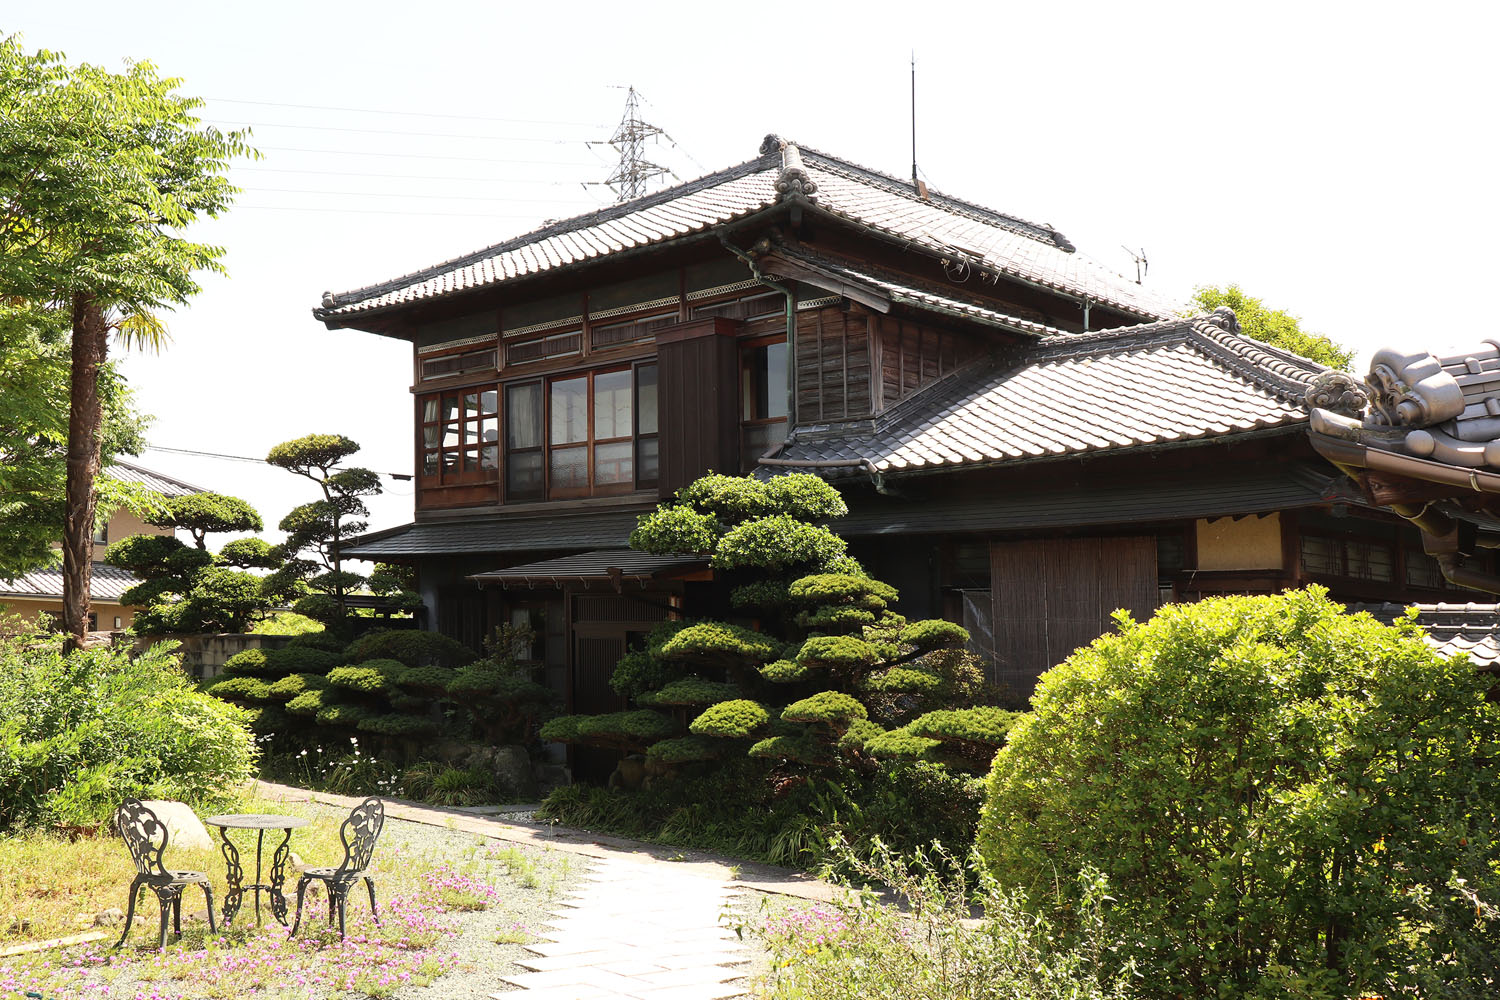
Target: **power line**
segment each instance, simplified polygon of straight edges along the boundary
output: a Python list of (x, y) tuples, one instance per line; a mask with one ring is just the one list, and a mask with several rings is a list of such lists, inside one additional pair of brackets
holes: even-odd
[(471, 218), (514, 219), (537, 219), (540, 213), (513, 213), (509, 214), (487, 213), (410, 211), (370, 209), (350, 209), (322, 207), (237, 204), (235, 210), (263, 210), (301, 212), (317, 212), (341, 214), (388, 215), (405, 216)]
[(268, 146), (259, 146), (260, 151), (296, 152), (300, 153), (415, 158), (496, 163), (522, 163), (527, 164), (584, 167), (590, 166), (572, 161), (563, 161), (540, 159), (483, 157), (367, 151)]
[(639, 119), (638, 96), (632, 85), (628, 90), (624, 114), (609, 142), (620, 154), (619, 164), (604, 183), (616, 191), (618, 202), (626, 202), (645, 195), (650, 180), (673, 173), (669, 169), (646, 159), (644, 152), (646, 140), (664, 136), (663, 130)]
[(538, 120), (406, 111), (272, 102), (209, 97), (204, 99), (211, 102), (309, 110), (319, 110), (386, 115), (509, 123), (592, 128), (609, 127), (603, 124), (552, 120)]
[(489, 184), (500, 182), (507, 184), (533, 184), (545, 186), (573, 186), (582, 182), (534, 178), (497, 177), (396, 173), (304, 169), (249, 166), (235, 164), (232, 171), (270, 172), (350, 177), (362, 177), (396, 179), (446, 181), (475, 181)]
[(440, 200), (484, 201), (560, 205), (577, 204), (577, 199), (548, 199), (524, 197), (481, 196), (462, 194), (438, 195), (425, 194), (353, 191), (340, 191), (336, 190), (262, 187), (247, 187), (243, 189), (246, 193), (286, 193), (320, 195), (340, 195), (356, 197), (405, 198)]
[(238, 122), (222, 119), (205, 119), (211, 123), (237, 128), (248, 127), (269, 127), (334, 132), (440, 138), (471, 139), (500, 141), (531, 142), (559, 145), (587, 142), (587, 139), (482, 135), (470, 133), (428, 132), (401, 130), (373, 129), (333, 126), (263, 122)]
[[(246, 462), (261, 465), (269, 464), (265, 458), (237, 455), (199, 450), (178, 448), (148, 444), (146, 450), (232, 461)], [(397, 480), (408, 481), (414, 477), (408, 473), (379, 472), (383, 475)]]

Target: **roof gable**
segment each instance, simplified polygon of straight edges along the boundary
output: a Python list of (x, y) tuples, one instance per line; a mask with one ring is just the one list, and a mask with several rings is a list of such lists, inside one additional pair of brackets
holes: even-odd
[(924, 199), (906, 183), (888, 175), (769, 136), (758, 158), (643, 198), (559, 222), (463, 256), (391, 280), (339, 293), (326, 292), (314, 315), (331, 327), (356, 325), (361, 317), (458, 294), (708, 233), (718, 226), (743, 221), (787, 202), (927, 252), (958, 273), (993, 274), (1108, 305), (1148, 320), (1173, 315), (1173, 307), (1081, 254), (1058, 231), (932, 191)]
[(1322, 366), (1239, 335), (1231, 313), (1224, 310), (1214, 316), (1175, 320), (1084, 335), (1050, 335), (1003, 359), (969, 366), (902, 401), (871, 421), (819, 427), (799, 426), (775, 461), (866, 462), (880, 473), (905, 473), (1004, 464), (1178, 444), (1305, 423), (1308, 413), (1303, 397), (1313, 378), (1327, 370)]

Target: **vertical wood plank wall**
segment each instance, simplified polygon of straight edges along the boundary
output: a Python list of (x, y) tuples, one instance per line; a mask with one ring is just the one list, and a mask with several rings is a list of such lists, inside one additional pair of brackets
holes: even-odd
[(796, 366), (798, 421), (814, 423), (868, 416), (871, 411), (870, 380), (870, 354), (867, 316), (833, 307), (799, 314), (797, 321)]
[(1037, 676), (1111, 628), (1111, 613), (1123, 607), (1139, 619), (1152, 615), (1158, 603), (1156, 539), (1152, 536), (992, 542), (991, 547), (991, 588), (996, 658), (994, 681), (1007, 685), (1013, 694), (1023, 697), (1031, 692)]
[(659, 405), (659, 495), (665, 498), (710, 470), (732, 472), (738, 469), (738, 378), (736, 346), (732, 335), (740, 325), (722, 319), (687, 324), (671, 338), (663, 336), (658, 339)]

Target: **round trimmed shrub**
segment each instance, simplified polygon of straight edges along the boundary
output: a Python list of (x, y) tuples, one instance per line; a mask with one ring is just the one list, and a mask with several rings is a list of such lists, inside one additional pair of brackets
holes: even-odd
[(809, 524), (783, 514), (779, 514), (746, 522), (729, 530), (720, 541), (711, 563), (718, 569), (757, 568), (778, 571), (801, 565), (821, 567), (846, 554), (847, 545), (844, 540), (823, 527)]
[(660, 656), (667, 659), (686, 660), (734, 660), (753, 663), (765, 662), (775, 657), (779, 651), (779, 644), (769, 636), (741, 626), (718, 622), (701, 622), (684, 627), (660, 646)]
[(814, 636), (807, 639), (796, 656), (797, 661), (807, 666), (831, 667), (845, 669), (853, 669), (872, 665), (880, 658), (878, 650), (865, 640), (852, 636)]
[(230, 701), (261, 702), (270, 698), (270, 686), (263, 680), (250, 676), (230, 676), (217, 681), (208, 686), (207, 693)]
[(289, 700), (284, 707), (289, 716), (315, 717), (324, 707), (324, 692), (323, 688), (305, 691)]
[(266, 651), (267, 672), (274, 676), (285, 676), (291, 674), (323, 674), (345, 662), (345, 658), (335, 652), (317, 648), (302, 646), (289, 646), (284, 648)]
[(836, 691), (823, 691), (787, 706), (780, 716), (787, 722), (818, 723), (842, 729), (855, 720), (867, 719), (867, 711), (864, 705), (850, 695)]
[(660, 741), (650, 746), (646, 753), (647, 757), (671, 764), (676, 764), (717, 759), (722, 752), (722, 745), (713, 740), (694, 736), (686, 736)]
[[(364, 694), (378, 694), (386, 692), (391, 689), (397, 671), (404, 672), (405, 668), (395, 661), (389, 660), (375, 660), (363, 665), (338, 667), (330, 671), (327, 677), (328, 684), (333, 687), (355, 691)], [(395, 669), (382, 669), (382, 665), (395, 664)]]
[(1219, 997), (1489, 996), (1500, 953), (1492, 906), (1500, 894), (1500, 706), (1486, 701), (1488, 684), (1465, 659), (1443, 660), (1426, 647), (1410, 618), (1388, 628), (1366, 615), (1345, 615), (1320, 587), (1275, 596), (1223, 598), (1164, 608), (1142, 625), (1119, 613), (1117, 627), (1043, 676), (1028, 714), (1011, 729), (989, 777), (978, 842), (995, 877), (1064, 912), (1077, 905), (1078, 875), (1094, 868), (1108, 881), (1112, 923), (1125, 943), (1117, 959), (1136, 962), (1142, 996), (1213, 995)]
[(733, 699), (710, 706), (691, 723), (689, 729), (693, 735), (726, 738), (743, 738), (764, 727), (770, 722), (771, 716), (766, 706), (747, 699)]
[(339, 703), (335, 704), (326, 704), (316, 712), (315, 718), (319, 725), (355, 728), (374, 714), (366, 707), (354, 704)]
[(327, 678), (319, 674), (309, 674), (297, 673), (281, 678), (269, 685), (268, 696), (272, 701), (288, 702), (307, 691), (322, 690), (328, 686)]
[(697, 676), (689, 676), (673, 682), (652, 694), (651, 703), (655, 705), (708, 705), (737, 697), (741, 691), (736, 685), (720, 682), (709, 681)]
[(223, 665), (223, 674), (230, 675), (268, 676), (273, 672), (268, 659), (268, 651), (258, 648), (245, 650), (228, 658)]
[(433, 665), (454, 668), (481, 658), (463, 644), (439, 633), (413, 630), (385, 630), (366, 633), (348, 646), (344, 660), (348, 663), (359, 663), (376, 659), (395, 659), (409, 667)]

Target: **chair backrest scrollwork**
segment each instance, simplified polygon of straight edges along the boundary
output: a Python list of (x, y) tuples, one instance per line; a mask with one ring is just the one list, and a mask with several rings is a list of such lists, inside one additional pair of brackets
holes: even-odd
[(167, 829), (151, 809), (147, 807), (138, 799), (128, 798), (123, 802), (114, 815), (114, 824), (124, 841), (138, 871), (143, 875), (168, 876), (162, 860), (169, 838)]
[(384, 824), (384, 807), (380, 798), (370, 797), (355, 808), (341, 826), (340, 835), (345, 848), (344, 859), (338, 870), (339, 874), (366, 870), (370, 864), (376, 844)]

